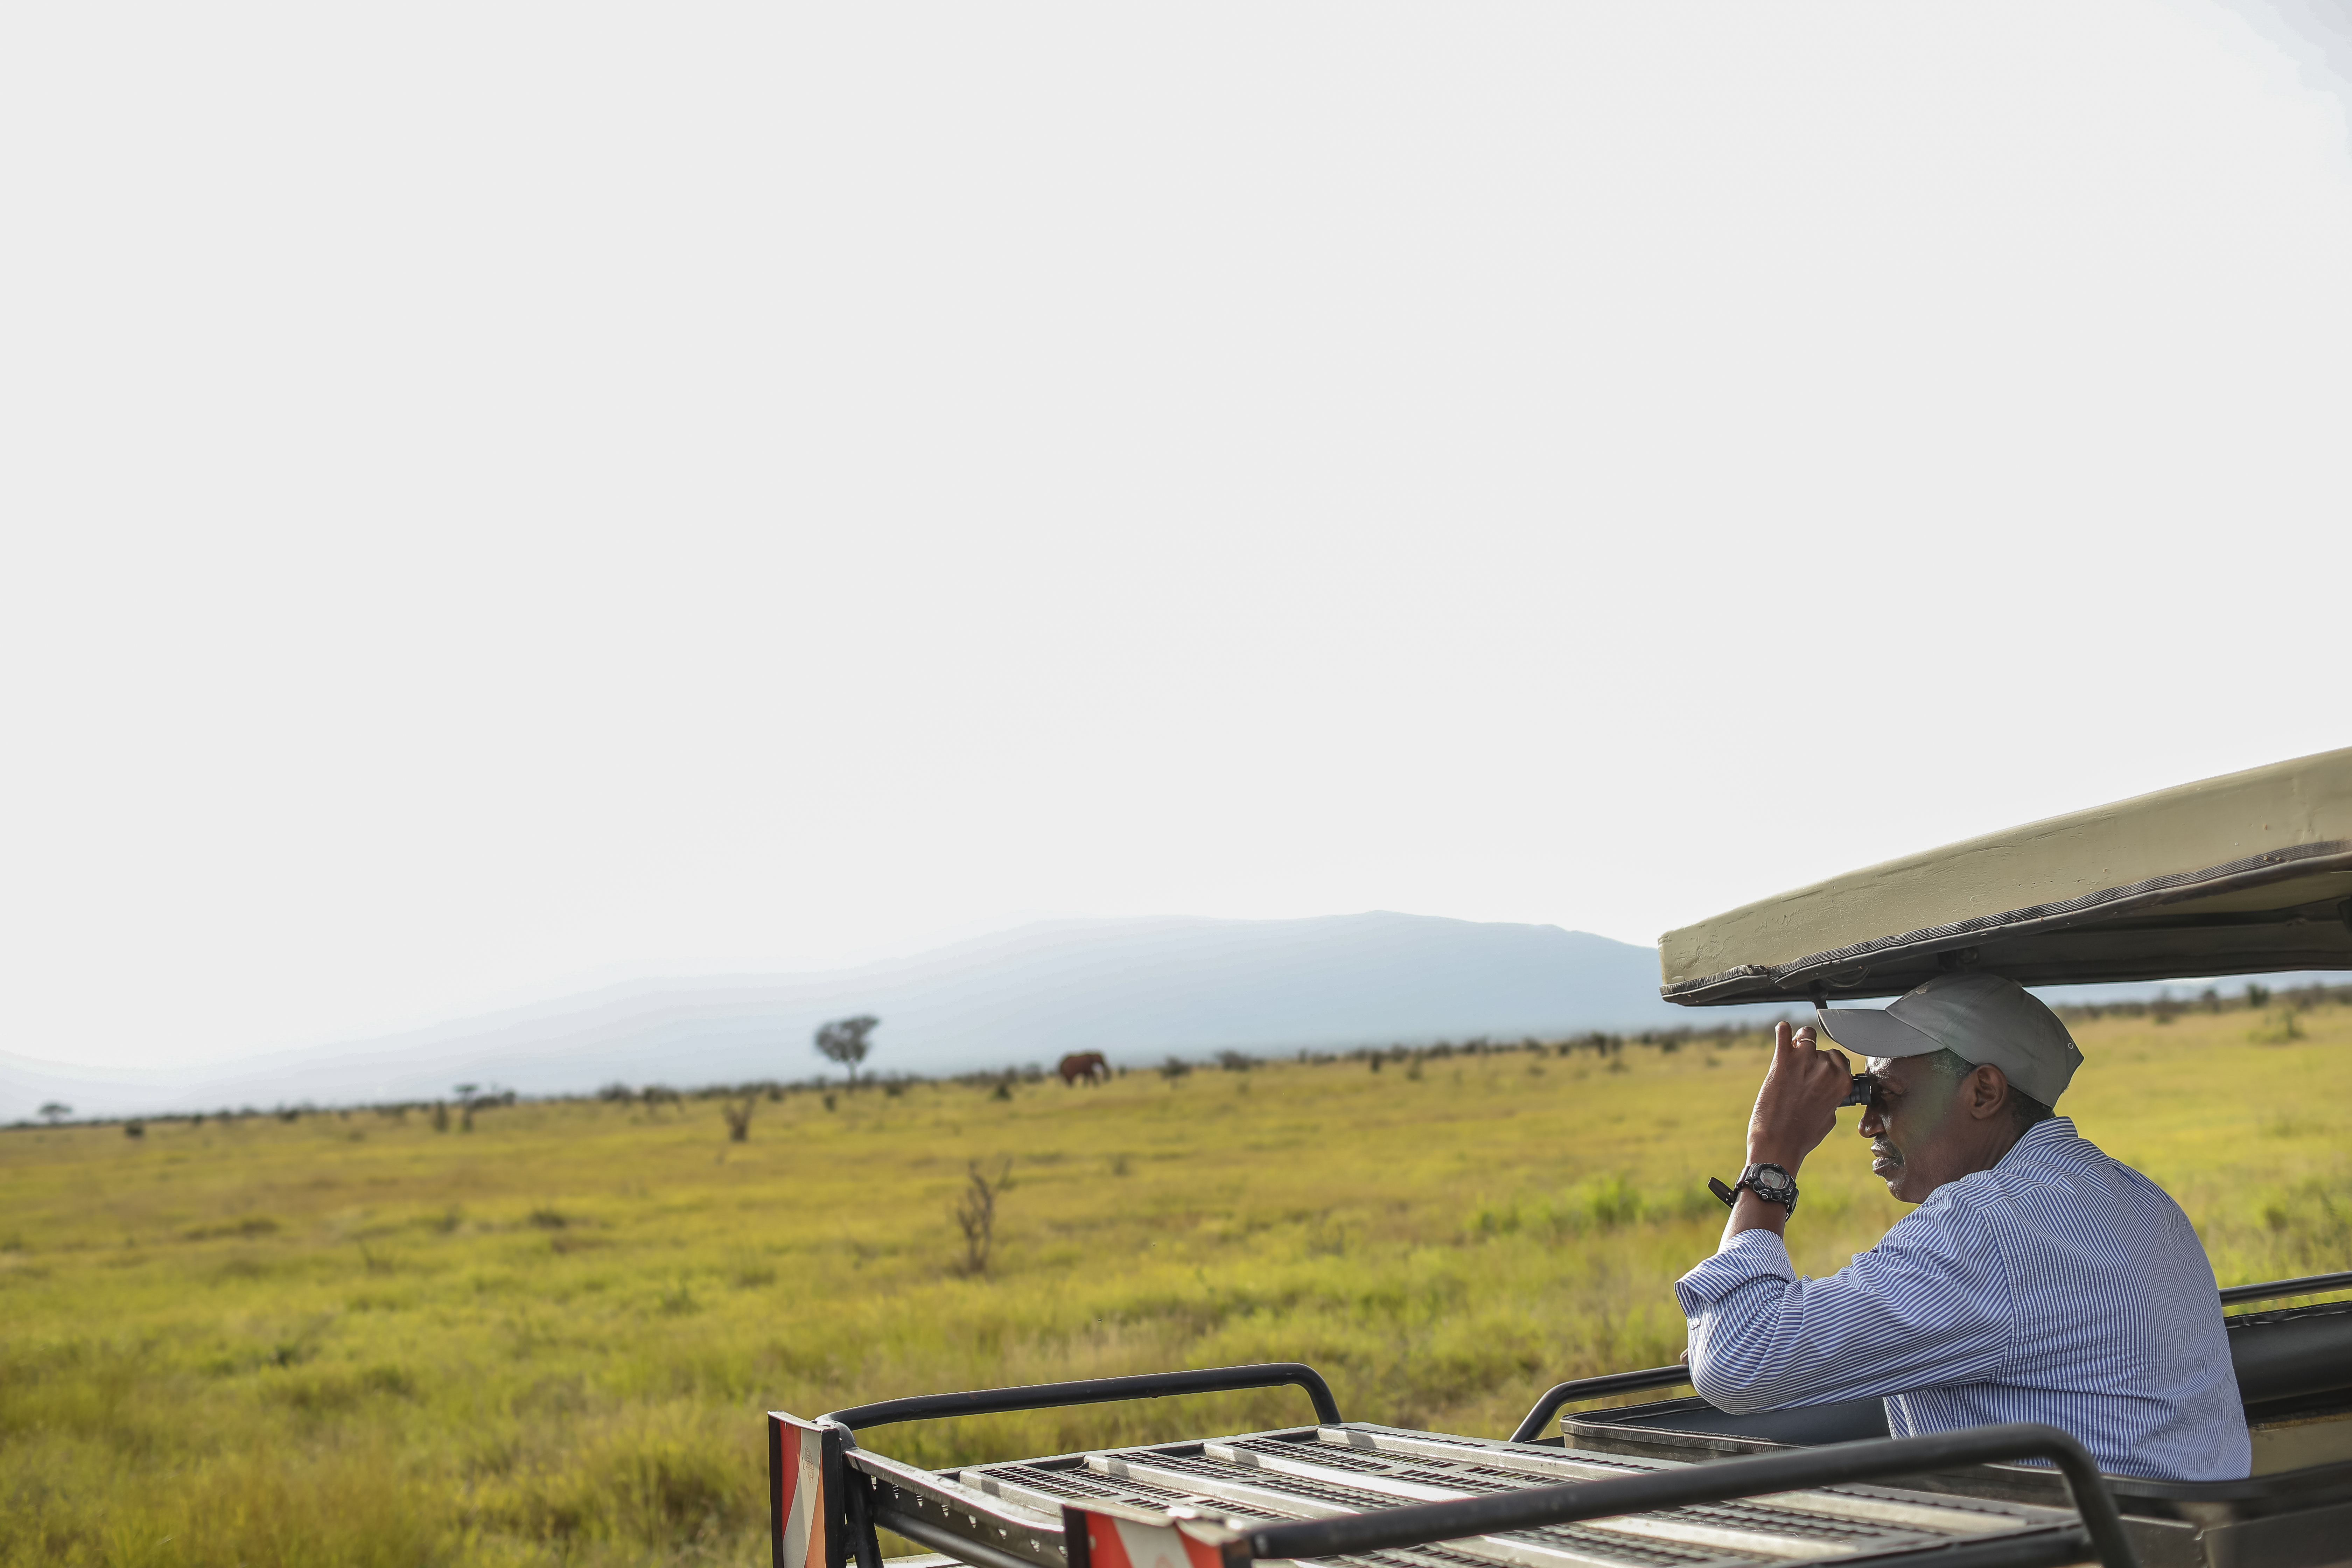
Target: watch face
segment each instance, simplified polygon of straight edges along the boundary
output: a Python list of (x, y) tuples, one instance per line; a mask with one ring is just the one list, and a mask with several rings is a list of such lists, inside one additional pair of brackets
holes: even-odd
[(1793, 1179), (1779, 1169), (1759, 1168), (1752, 1174), (1751, 1184), (1760, 1196), (1777, 1200), (1784, 1198), (1794, 1186)]

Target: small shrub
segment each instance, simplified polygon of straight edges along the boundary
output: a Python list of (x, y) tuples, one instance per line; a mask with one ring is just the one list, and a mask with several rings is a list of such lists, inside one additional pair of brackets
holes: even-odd
[(2307, 1037), (2295, 1009), (2287, 1007), (2266, 1014), (2262, 1024), (2248, 1033), (2247, 1037), (2252, 1043), (2266, 1045), (2280, 1045), (2288, 1044)]
[(1640, 1194), (1628, 1178), (1621, 1174), (1592, 1184), (1588, 1190), (1585, 1201), (1595, 1227), (1603, 1230), (1614, 1229), (1640, 1220), (1643, 1211), (1643, 1201)]
[(1472, 1226), (1481, 1236), (1491, 1237), (1518, 1233), (1523, 1222), (1521, 1212), (1517, 1205), (1490, 1205), (1482, 1200), (1473, 1211)]
[(1696, 1189), (1696, 1200), (1685, 1192), (1678, 1202), (1653, 1205), (1628, 1176), (1620, 1174), (1576, 1185), (1553, 1197), (1494, 1205), (1482, 1199), (1472, 1211), (1469, 1228), (1485, 1238), (1527, 1232), (1545, 1235), (1556, 1241), (1595, 1233), (1606, 1233), (1649, 1221), (1673, 1216), (1685, 1218), (1706, 1214), (1717, 1200), (1703, 1189)]
[(418, 1390), (416, 1380), (406, 1369), (396, 1364), (383, 1363), (369, 1367), (361, 1375), (360, 1384), (367, 1392), (392, 1395), (404, 1398), (415, 1398)]
[(185, 1239), (197, 1240), (233, 1237), (248, 1239), (278, 1233), (281, 1228), (280, 1222), (268, 1215), (255, 1215), (213, 1225), (194, 1227), (183, 1233)]
[(985, 1274), (992, 1253), (993, 1229), (997, 1198), (1010, 1187), (1010, 1159), (1001, 1161), (997, 1175), (992, 1181), (982, 1173), (977, 1159), (969, 1163), (967, 1187), (951, 1214), (963, 1236), (966, 1249), (961, 1271), (971, 1278)]

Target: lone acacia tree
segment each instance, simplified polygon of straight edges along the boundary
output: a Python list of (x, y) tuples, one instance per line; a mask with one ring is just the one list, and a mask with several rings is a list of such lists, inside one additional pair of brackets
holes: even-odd
[(847, 1071), (851, 1086), (855, 1088), (857, 1065), (864, 1060), (870, 1048), (869, 1035), (878, 1025), (879, 1019), (869, 1015), (826, 1022), (814, 1034), (814, 1048), (822, 1056), (843, 1066)]

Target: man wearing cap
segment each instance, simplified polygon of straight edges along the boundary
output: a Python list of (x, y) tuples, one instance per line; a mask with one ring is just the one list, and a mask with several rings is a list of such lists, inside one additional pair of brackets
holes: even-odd
[(1721, 1247), (1676, 1284), (1690, 1335), (1686, 1355), (1698, 1393), (1726, 1412), (1750, 1412), (1881, 1395), (1892, 1434), (1906, 1436), (2003, 1422), (2042, 1421), (2074, 1435), (2109, 1473), (2190, 1481), (2246, 1477), (2252, 1455), (2210, 1265), (2186, 1215), (2154, 1183), (2100, 1151), (2053, 1110), (2082, 1058), (2061, 1020), (2014, 981), (1970, 973), (1931, 978), (1885, 1009), (1820, 1012), (1819, 1032), (1868, 1058), (1870, 1096), (1859, 1128), (1892, 1194), (1918, 1206), (1847, 1267), (1821, 1280), (1796, 1276), (1782, 1238), (1798, 1202), (1797, 1174), (1854, 1086), (1844, 1054), (1816, 1047), (1816, 1028), (1782, 1026), (1748, 1128), (1748, 1162)]

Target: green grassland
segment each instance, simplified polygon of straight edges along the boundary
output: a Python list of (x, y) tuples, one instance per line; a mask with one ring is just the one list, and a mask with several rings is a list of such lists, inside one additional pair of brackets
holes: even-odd
[[(1099, 1089), (929, 1083), (760, 1101), (746, 1142), (729, 1142), (719, 1103), (532, 1102), (484, 1113), (471, 1132), (370, 1112), (79, 1128), (0, 1132), (0, 1564), (245, 1565), (764, 1562), (762, 1409), (803, 1413), (912, 1392), (1283, 1358), (1318, 1364), (1351, 1417), (1499, 1434), (1554, 1380), (1672, 1360), (1683, 1339), (1669, 1282), (1713, 1246), (1723, 1218), (1703, 1179), (1732, 1171), (1764, 1053), (1753, 1039), (1610, 1053), (1507, 1050), (1413, 1061), (1288, 1063), (1170, 1079), (1139, 1069)], [(2230, 1011), (2080, 1022), (2088, 1064), (2065, 1104), (2087, 1134), (2165, 1184), (2196, 1219), (2224, 1283), (2351, 1266), (2352, 1007), (2330, 1004), (2296, 1016)], [(1295, 1390), (882, 1430), (870, 1442), (924, 1464), (1287, 1422), (1305, 1413)], [(1791, 1243), (1802, 1268), (1832, 1270), (1902, 1212), (1869, 1176), (1851, 1113), (1808, 1168)], [(951, 1215), (972, 1162), (1009, 1171), (987, 1272), (971, 1275)]]

